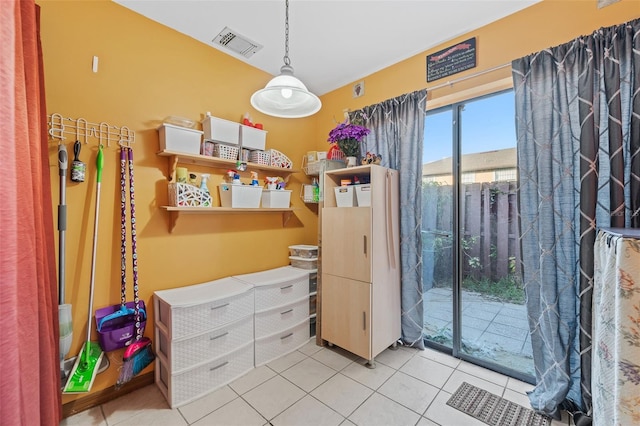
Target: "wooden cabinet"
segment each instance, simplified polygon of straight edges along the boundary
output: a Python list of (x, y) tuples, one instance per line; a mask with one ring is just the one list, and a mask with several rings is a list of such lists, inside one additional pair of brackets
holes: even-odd
[[(375, 164), (325, 172), (324, 178), (324, 204), (321, 214), (321, 278), (319, 286), (321, 313), (321, 339), (350, 351), (368, 360), (372, 366), (374, 357), (400, 339), (400, 285), (398, 172)], [(350, 207), (337, 207), (334, 187), (339, 187), (343, 179), (357, 179), (360, 183), (370, 183), (370, 190), (365, 205)]]

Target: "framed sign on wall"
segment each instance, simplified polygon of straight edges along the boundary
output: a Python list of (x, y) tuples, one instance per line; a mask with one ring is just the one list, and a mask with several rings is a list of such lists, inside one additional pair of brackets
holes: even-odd
[(427, 82), (431, 82), (472, 68), (476, 67), (476, 38), (474, 37), (441, 50), (426, 57)]

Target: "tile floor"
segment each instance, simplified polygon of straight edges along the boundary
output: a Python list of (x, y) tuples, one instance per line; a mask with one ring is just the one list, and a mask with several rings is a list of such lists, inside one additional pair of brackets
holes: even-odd
[[(156, 385), (151, 385), (109, 402), (63, 420), (61, 425), (176, 425), (239, 425), (243, 426), (284, 425), (373, 425), (415, 425), (420, 426), (439, 425), (446, 426), (483, 425), (485, 424), (448, 406), (445, 402), (464, 380), (512, 401), (528, 407), (528, 400), (524, 392), (532, 388), (530, 385), (430, 349), (422, 350), (400, 347), (395, 350), (387, 350), (376, 357), (376, 369), (366, 368), (364, 360), (341, 349), (317, 346), (314, 338), (301, 348), (266, 365), (256, 368), (244, 376), (194, 402), (171, 410)], [(552, 426), (571, 425), (570, 419), (565, 415), (562, 421), (553, 421)]]

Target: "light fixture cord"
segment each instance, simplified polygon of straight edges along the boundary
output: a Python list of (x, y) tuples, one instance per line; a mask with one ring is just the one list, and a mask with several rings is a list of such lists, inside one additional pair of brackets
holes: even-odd
[(285, 0), (286, 9), (285, 16), (285, 52), (284, 61), (285, 65), (290, 66), (289, 51), (289, 0)]

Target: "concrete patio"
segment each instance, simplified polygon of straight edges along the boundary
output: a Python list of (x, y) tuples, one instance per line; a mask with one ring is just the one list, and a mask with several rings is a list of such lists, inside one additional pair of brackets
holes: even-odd
[[(525, 305), (521, 305), (496, 301), (484, 297), (478, 293), (462, 291), (462, 350), (467, 354), (495, 362), (526, 374), (534, 375), (531, 343)], [(424, 293), (425, 334), (432, 340), (450, 346), (452, 339), (452, 290), (447, 288), (432, 288)]]

